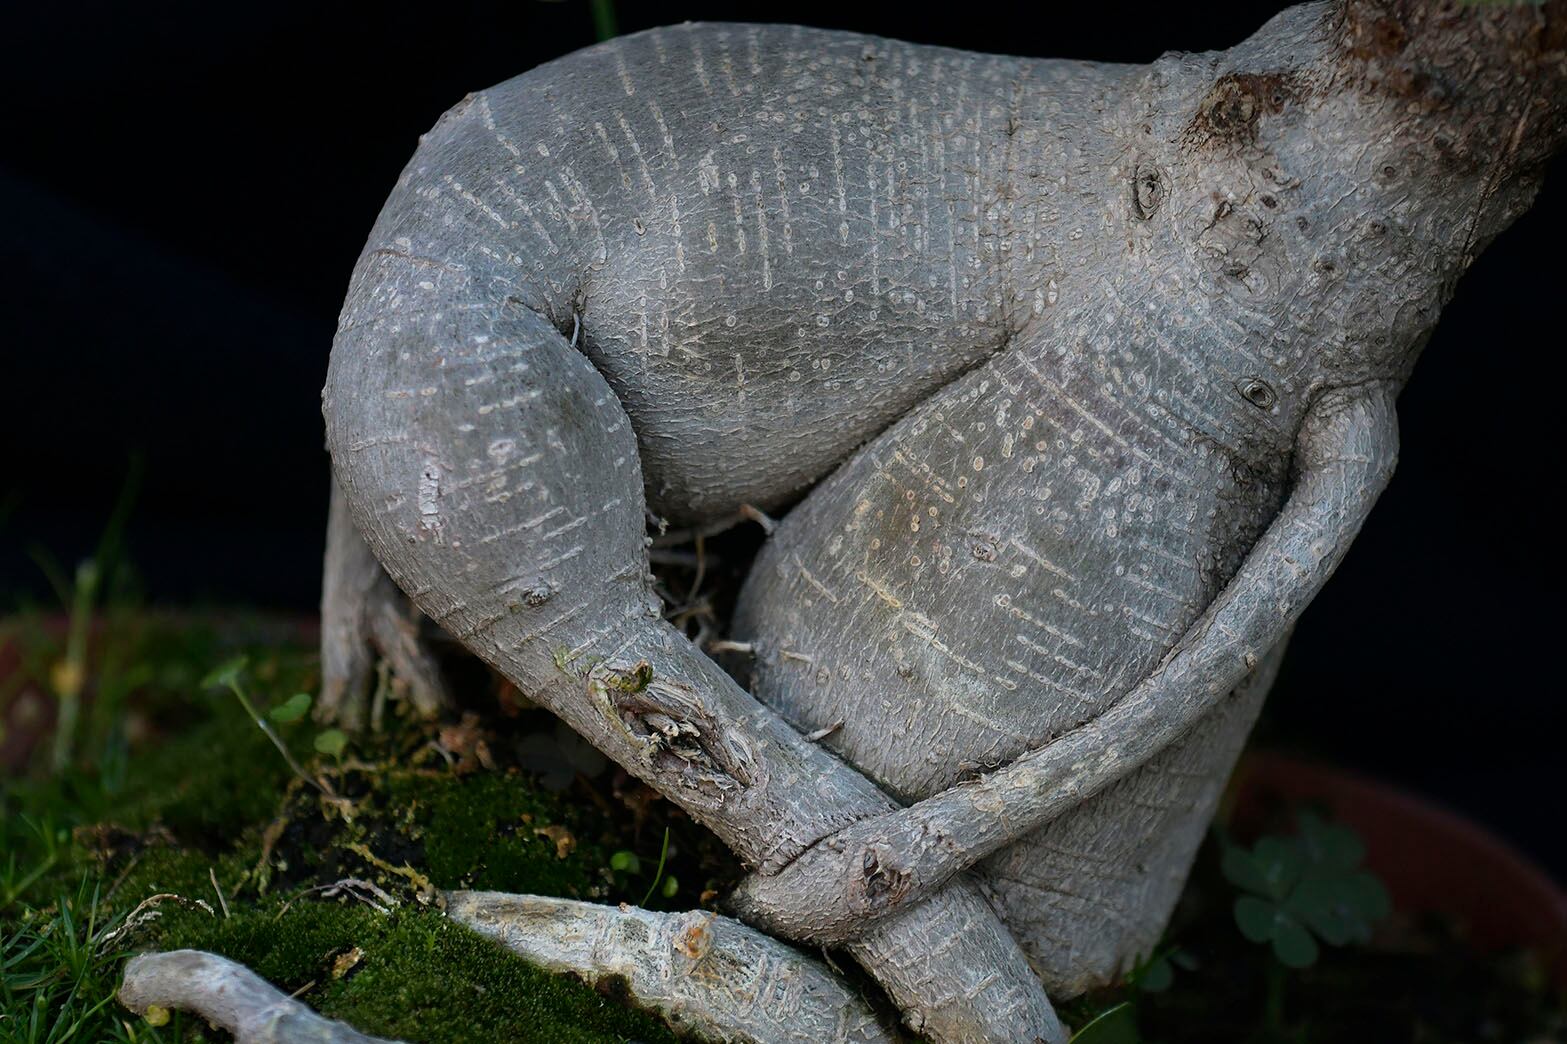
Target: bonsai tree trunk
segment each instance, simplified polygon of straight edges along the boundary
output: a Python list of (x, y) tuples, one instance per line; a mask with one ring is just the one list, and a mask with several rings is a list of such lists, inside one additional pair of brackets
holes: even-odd
[[(756, 870), (733, 909), (781, 939), (840, 944), (885, 988), (911, 1028), (936, 1041), (1063, 1039), (1043, 987), (1065, 996), (1116, 976), (1155, 943), (1292, 624), (1341, 559), (1397, 459), (1395, 400), (1456, 281), (1480, 248), (1526, 208), (1564, 134), (1563, 6), (1457, 6), (1354, 1), (1291, 8), (1229, 52), (1166, 56), (1146, 67), (999, 58), (790, 27), (688, 26), (611, 40), (464, 100), (422, 142), (373, 230), (345, 304), (324, 397), (329, 443), (348, 515), (374, 557), (420, 610), (605, 752), (712, 829)], [(745, 689), (664, 621), (647, 569), (646, 512), (698, 523), (805, 493), (753, 568), (735, 628), (757, 655)], [(464, 897), (453, 909), (501, 939), (544, 933), (535, 955), (577, 954), (583, 973), (670, 959), (649, 926), (523, 900)], [(733, 1016), (822, 974), (789, 949), (773, 975), (729, 961), (700, 966), (704, 987), (643, 986), (649, 1004), (703, 1005), (709, 1031), (765, 1040)], [(603, 928), (596, 948), (565, 945), (586, 923)], [(326, 640), (363, 643), (375, 630), (343, 626)], [(385, 618), (330, 605), (332, 619)], [(346, 683), (328, 706), (355, 707)], [(866, 1025), (848, 1006), (838, 1028)]]

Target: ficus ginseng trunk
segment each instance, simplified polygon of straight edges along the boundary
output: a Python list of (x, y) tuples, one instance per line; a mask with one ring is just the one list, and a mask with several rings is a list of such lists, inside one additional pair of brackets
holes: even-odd
[[(1393, 464), (1393, 402), (1456, 280), (1481, 247), (1526, 208), (1564, 131), (1562, 7), (1349, 2), (1292, 8), (1234, 49), (1129, 66), (984, 56), (796, 27), (690, 25), (614, 39), (467, 98), (426, 135), (374, 227), (346, 300), (324, 396), (329, 440), (346, 507), (376, 557), (419, 608), (610, 755), (714, 830), (761, 874), (746, 895), (809, 879), (811, 890), (775, 895), (774, 931), (841, 940), (932, 1040), (1060, 1038), (1040, 982), (1067, 994), (1114, 976), (1156, 941), (1265, 683), (1225, 698), (1243, 671), (1261, 666), (1346, 548)], [(751, 505), (781, 507), (805, 493), (753, 570), (735, 625), (757, 654), (747, 692), (664, 622), (648, 576), (644, 512), (699, 522)], [(1073, 807), (1010, 783), (1088, 736), (1093, 796)], [(352, 716), (360, 694), (339, 684), (326, 711)], [(969, 782), (998, 769), (1006, 787)]]

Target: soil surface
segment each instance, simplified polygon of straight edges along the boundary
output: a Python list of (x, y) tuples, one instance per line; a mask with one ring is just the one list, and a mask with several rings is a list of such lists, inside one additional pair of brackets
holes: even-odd
[[(240, 960), (321, 1011), (370, 1033), (417, 1042), (674, 1040), (666, 1026), (576, 982), (541, 972), (443, 918), (438, 891), (458, 887), (528, 892), (667, 909), (715, 908), (743, 870), (714, 838), (473, 662), (451, 656), (465, 708), (436, 723), (407, 719), (392, 687), (381, 730), (345, 743), (301, 713), (318, 680), (308, 633), (232, 619), (200, 621), (133, 614), (110, 614), (93, 631), (70, 767), (57, 775), (47, 768), (65, 634), (39, 619), (11, 619), (0, 634), (0, 712), (8, 761), (0, 802), (0, 935), (4, 944), (0, 1040), (200, 1041), (222, 1037), (188, 1016), (155, 1027), (120, 1010), (111, 998), (125, 956), (140, 950), (198, 946)], [(1368, 946), (1326, 947), (1311, 968), (1288, 971), (1238, 931), (1231, 910), (1238, 893), (1220, 874), (1217, 840), (1205, 847), (1169, 933), (1163, 971), (1064, 1005), (1064, 1015), (1077, 1027), (1122, 1004), (1120, 1013), (1083, 1034), (1082, 1040), (1515, 1042), (1567, 1040), (1567, 1021), (1539, 960), (1527, 953), (1481, 954), (1466, 944), (1461, 926), (1394, 915), (1378, 925)], [(742, 530), (681, 547), (664, 572), (665, 597), (695, 640), (721, 637), (737, 569), (756, 534)], [(231, 690), (203, 677), (227, 660), (230, 676), (304, 769), (297, 776)], [(1288, 835), (1294, 809), (1282, 808), (1266, 829)], [(13, 730), (25, 718), (27, 750)]]

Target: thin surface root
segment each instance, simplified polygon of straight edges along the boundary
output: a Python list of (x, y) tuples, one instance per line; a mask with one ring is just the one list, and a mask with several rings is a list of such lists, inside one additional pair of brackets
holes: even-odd
[(889, 1042), (898, 1040), (854, 989), (819, 962), (731, 918), (703, 912), (659, 913), (624, 905), (616, 907), (537, 896), (463, 891), (447, 893), (447, 915), (533, 962), (555, 972), (572, 974), (607, 992), (626, 995), (639, 1006), (659, 1013), (673, 1028), (708, 1039), (759, 1044), (823, 1044), (827, 1042)]
[(144, 1015), (156, 1014), (157, 1009), (178, 1009), (196, 1012), (215, 1025), (232, 1033), (237, 1044), (399, 1044), (363, 1034), (343, 1023), (323, 1018), (299, 1001), (294, 1000), (244, 966), (215, 954), (192, 949), (140, 955), (127, 962), (118, 1000), (131, 1011)]

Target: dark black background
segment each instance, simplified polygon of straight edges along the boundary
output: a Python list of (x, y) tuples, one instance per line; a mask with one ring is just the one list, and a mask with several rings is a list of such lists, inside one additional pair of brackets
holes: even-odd
[[(130, 552), (153, 602), (314, 609), (328, 488), (317, 401), (338, 306), (361, 242), (418, 135), (460, 97), (593, 41), (586, 2), (390, 0), (371, 10), (296, 0), (268, 2), (11, 5), (4, 22), (3, 125), (0, 418), (0, 487), (10, 506), (0, 526), (0, 609), (50, 596), (28, 548), (39, 544), (67, 563), (89, 551), (108, 516), (131, 453), (142, 453), (147, 470), (128, 528)], [(1560, 484), (1562, 241), (1567, 231), (1567, 185), (1560, 169), (1534, 209), (1483, 256), (1464, 280), (1400, 405), (1405, 447), (1399, 472), (1341, 572), (1304, 619), (1265, 724), (1266, 736), (1408, 784), (1473, 814), (1567, 877), (1560, 827), (1559, 638), (1559, 527), (1549, 509)], [(1265, 12), (1257, 3), (1029, 5), (1030, 16), (989, 3), (943, 8), (939, 19), (910, 3), (620, 3), (621, 31), (702, 17), (794, 21), (990, 51), (1146, 62), (1165, 50), (1225, 48), (1253, 31)]]

